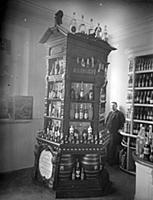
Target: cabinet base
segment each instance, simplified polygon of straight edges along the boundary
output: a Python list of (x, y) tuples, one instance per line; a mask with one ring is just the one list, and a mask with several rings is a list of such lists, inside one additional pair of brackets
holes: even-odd
[(72, 198), (91, 197), (97, 197), (104, 196), (110, 193), (112, 184), (109, 180), (109, 175), (107, 171), (107, 170), (104, 169), (97, 178), (93, 179), (83, 180), (75, 180), (63, 181), (59, 181), (59, 182), (55, 190), (56, 190), (56, 198)]

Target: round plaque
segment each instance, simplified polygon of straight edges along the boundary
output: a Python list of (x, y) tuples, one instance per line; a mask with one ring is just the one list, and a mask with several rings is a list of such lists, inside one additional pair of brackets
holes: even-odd
[(52, 151), (47, 150), (43, 150), (40, 154), (39, 161), (39, 169), (41, 176), (47, 178), (45, 179), (50, 179), (52, 177), (53, 169), (53, 164), (52, 162), (53, 156), (51, 152)]

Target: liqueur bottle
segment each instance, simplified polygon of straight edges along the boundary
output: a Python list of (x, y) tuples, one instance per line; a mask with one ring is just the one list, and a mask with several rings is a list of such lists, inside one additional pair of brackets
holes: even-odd
[(80, 96), (79, 94), (81, 100), (82, 99), (84, 98), (84, 86), (83, 82), (81, 82), (80, 89)]
[(82, 166), (81, 171), (81, 180), (84, 180), (84, 168)]
[(80, 164), (78, 158), (76, 164), (76, 168), (75, 175), (76, 179), (80, 179)]
[(76, 118), (74, 119), (79, 119), (79, 115), (78, 106), (76, 103), (75, 113), (74, 117)]
[(77, 13), (73, 12), (73, 17), (70, 24), (70, 31), (73, 35), (74, 34), (77, 32), (77, 25), (76, 14)]
[(83, 119), (84, 115), (83, 110), (83, 104), (80, 104), (79, 117), (79, 119)]
[(108, 42), (108, 34), (107, 25), (104, 26), (103, 36), (103, 40), (107, 42)]
[(90, 24), (88, 32), (89, 35), (94, 35), (94, 28), (93, 19), (91, 17), (90, 22)]
[(148, 137), (145, 137), (145, 140), (143, 152), (143, 159), (147, 161), (149, 161), (150, 149)]
[(100, 27), (100, 23), (98, 23), (97, 27), (95, 29), (95, 36), (96, 38), (100, 38), (101, 40), (102, 34), (102, 28)]
[(89, 99), (89, 100), (93, 100), (93, 89), (91, 85), (88, 95)]
[(71, 94), (70, 95), (71, 99), (73, 99), (74, 101), (75, 97), (75, 90), (72, 86), (71, 90)]
[(82, 15), (81, 18), (81, 24), (80, 24), (78, 29), (79, 33), (87, 34), (86, 33), (86, 26), (84, 20), (84, 15)]
[(72, 174), (72, 180), (75, 180), (75, 167), (73, 167)]
[(74, 119), (75, 115), (75, 113), (74, 104), (71, 104), (70, 109), (70, 119)]
[(88, 119), (88, 112), (87, 105), (85, 103), (84, 114), (84, 119)]
[(90, 121), (91, 120), (93, 119), (93, 111), (92, 104), (89, 104), (89, 108), (88, 113)]

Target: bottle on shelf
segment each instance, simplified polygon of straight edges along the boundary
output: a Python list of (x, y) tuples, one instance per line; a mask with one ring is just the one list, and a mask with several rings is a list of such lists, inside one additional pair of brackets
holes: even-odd
[(81, 18), (81, 23), (78, 28), (78, 32), (81, 33), (86, 34), (86, 25), (84, 19), (84, 15), (82, 15)]
[(150, 149), (149, 140), (147, 136), (146, 135), (145, 139), (143, 151), (143, 159), (147, 161), (149, 161)]
[(70, 119), (74, 119), (75, 117), (75, 113), (74, 104), (71, 104), (70, 107)]
[(81, 180), (84, 180), (84, 168), (82, 166), (81, 170), (81, 174), (80, 177), (81, 175)]
[(89, 104), (88, 114), (89, 116), (89, 120), (92, 120), (93, 118), (93, 109), (92, 104)]
[(136, 141), (136, 154), (138, 157), (143, 158), (144, 154), (143, 153), (144, 148), (145, 136), (145, 129), (143, 125), (141, 123), (140, 125), (140, 129), (138, 133), (138, 135)]
[(79, 119), (82, 120), (84, 116), (83, 108), (83, 104), (80, 104), (79, 115)]
[(72, 174), (72, 180), (75, 180), (75, 167), (73, 167)]
[(74, 101), (75, 97), (75, 90), (72, 86), (70, 93), (71, 100), (72, 98)]
[(88, 95), (89, 100), (93, 100), (93, 86), (91, 85), (89, 90)]
[(80, 95), (80, 99), (81, 101), (84, 97), (84, 84), (85, 83), (81, 82), (80, 87), (80, 92), (79, 97)]
[(94, 28), (93, 19), (91, 17), (90, 22), (88, 33), (90, 35), (94, 35)]
[(88, 115), (89, 117), (88, 112), (87, 105), (85, 103), (84, 112), (84, 119), (88, 119)]
[(81, 176), (80, 171), (80, 164), (78, 159), (77, 158), (76, 165), (75, 178), (78, 179), (80, 179), (80, 174)]
[(96, 28), (95, 29), (95, 37), (101, 39), (102, 35), (102, 29), (100, 25), (100, 23), (98, 23)]
[(153, 134), (152, 125), (149, 125), (148, 136), (149, 143), (150, 145), (153, 144)]
[(77, 25), (76, 14), (77, 13), (73, 12), (73, 17), (70, 23), (70, 32), (74, 34), (77, 32)]
[(76, 103), (75, 111), (74, 116), (75, 119), (79, 119), (79, 115), (78, 104)]
[(82, 67), (86, 67), (85, 60), (84, 58), (81, 58), (81, 65)]
[(103, 38), (102, 39), (107, 42), (108, 42), (108, 34), (107, 25), (105, 25), (104, 28), (103, 34)]

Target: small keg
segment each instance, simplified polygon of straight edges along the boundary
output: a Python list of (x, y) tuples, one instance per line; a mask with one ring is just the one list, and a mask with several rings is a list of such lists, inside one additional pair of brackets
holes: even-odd
[(60, 180), (67, 180), (71, 179), (72, 172), (74, 164), (74, 162), (73, 158), (71, 154), (62, 154), (61, 157), (59, 167), (59, 172), (58, 177), (59, 175)]
[(98, 176), (100, 169), (100, 159), (98, 154), (87, 154), (83, 156), (82, 161), (82, 166), (84, 169), (86, 179), (90, 179), (95, 178)]

